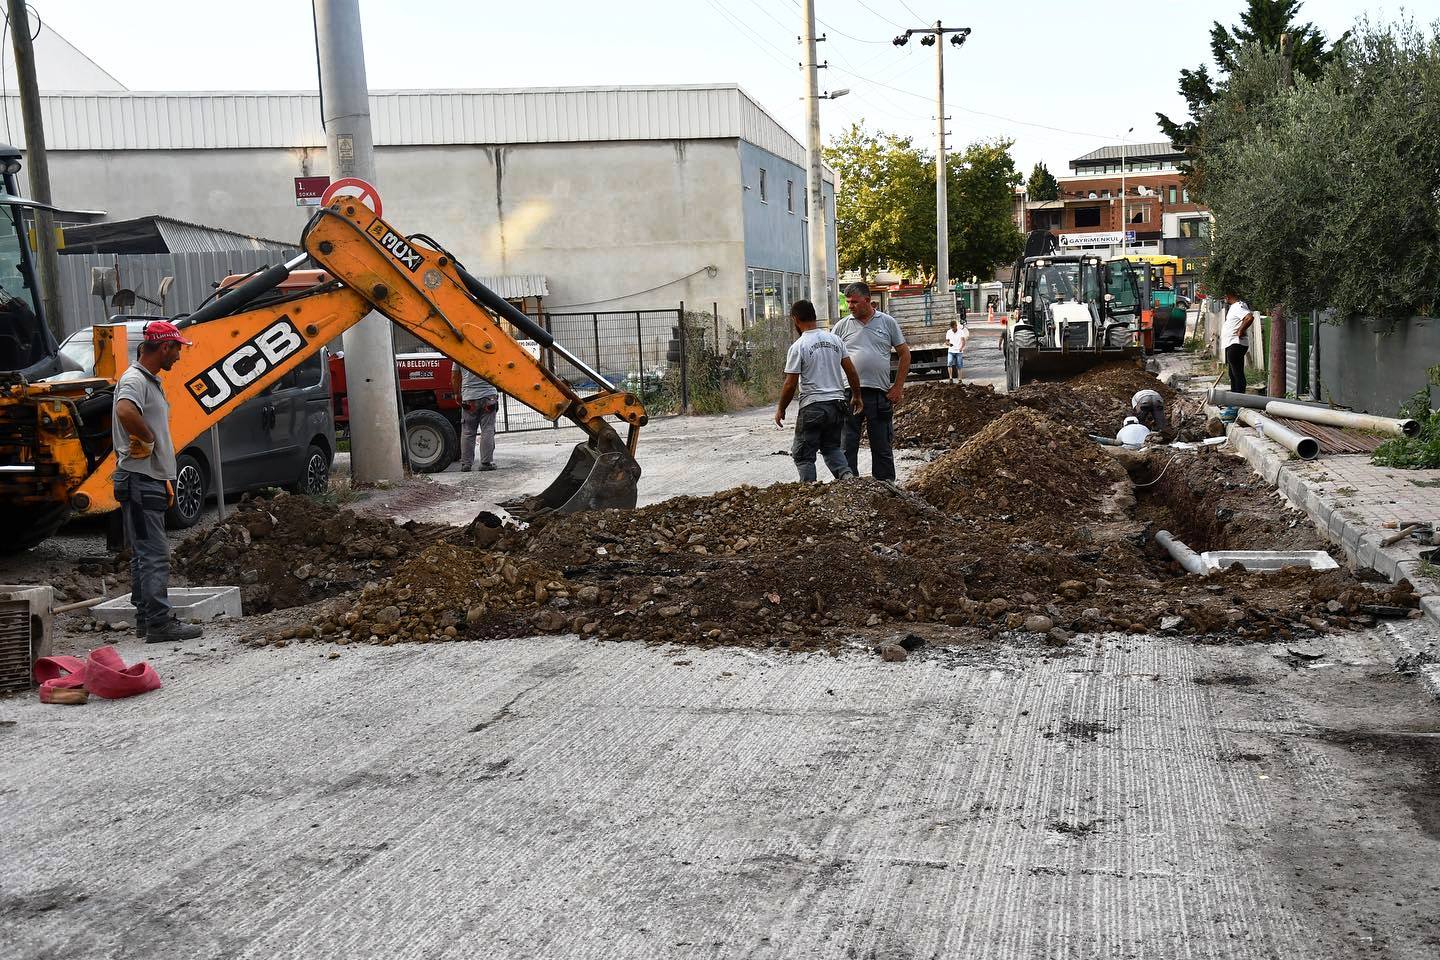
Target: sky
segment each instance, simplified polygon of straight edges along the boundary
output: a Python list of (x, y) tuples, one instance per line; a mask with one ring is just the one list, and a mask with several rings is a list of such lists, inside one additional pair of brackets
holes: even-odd
[[(1160, 141), (1155, 112), (1185, 115), (1176, 87), (1179, 68), (1208, 61), (1210, 21), (1235, 22), (1242, 0), (1111, 0), (943, 3), (932, 0), (815, 0), (821, 33), (821, 90), (849, 89), (848, 96), (821, 102), (824, 139), (853, 123), (909, 136), (930, 149), (935, 142), (935, 51), (914, 39), (904, 48), (890, 42), (902, 30), (935, 21), (974, 30), (964, 47), (945, 46), (946, 113), (952, 150), (979, 139), (1008, 138), (1021, 171), (1042, 160), (1062, 176), (1072, 158), (1108, 143)], [(473, 88), (737, 82), (797, 138), (803, 137), (800, 0), (533, 0), (525, 4), (486, 0), (360, 0), (370, 89)], [(38, 16), (132, 90), (297, 90), (317, 87), (311, 4), (305, 0), (247, 0), (243, 5), (202, 0), (30, 0)], [(1405, 6), (1337, 0), (1305, 0), (1301, 14), (1335, 37), (1364, 13), (1380, 21), (1407, 14), (1422, 22), (1440, 19), (1440, 0), (1413, 0)]]

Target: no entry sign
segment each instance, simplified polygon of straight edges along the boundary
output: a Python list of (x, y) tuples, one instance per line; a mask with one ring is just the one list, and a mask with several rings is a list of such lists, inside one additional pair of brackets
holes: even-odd
[(355, 197), (363, 204), (368, 207), (378, 216), (383, 216), (383, 208), (378, 190), (370, 183), (360, 178), (346, 177), (332, 182), (321, 196), (321, 206), (328, 206), (338, 196)]

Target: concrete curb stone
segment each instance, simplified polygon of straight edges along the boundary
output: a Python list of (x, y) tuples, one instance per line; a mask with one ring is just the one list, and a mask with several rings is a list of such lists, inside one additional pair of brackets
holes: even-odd
[[(1382, 536), (1366, 529), (1359, 521), (1346, 517), (1338, 506), (1326, 502), (1321, 493), (1306, 483), (1299, 466), (1301, 461), (1290, 462), (1290, 454), (1276, 444), (1234, 423), (1227, 429), (1228, 444), (1247, 461), (1267, 482), (1274, 486), (1295, 506), (1305, 511), (1320, 531), (1339, 544), (1352, 564), (1373, 569), (1393, 583), (1406, 578), (1421, 593), (1420, 606), (1432, 626), (1440, 627), (1440, 593), (1422, 593), (1424, 581), (1419, 575), (1419, 560), (1401, 560), (1381, 549)], [(1420, 672), (1433, 695), (1440, 699), (1440, 666), (1430, 666)], [(1407, 646), (1406, 655), (1415, 652)]]

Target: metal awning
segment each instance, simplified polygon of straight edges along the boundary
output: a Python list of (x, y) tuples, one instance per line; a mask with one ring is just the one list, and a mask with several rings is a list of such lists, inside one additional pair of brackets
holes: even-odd
[(549, 296), (546, 276), (538, 274), (526, 274), (522, 275), (501, 275), (479, 276), (478, 279), (487, 287), (506, 300), (518, 300), (533, 297), (544, 297)]

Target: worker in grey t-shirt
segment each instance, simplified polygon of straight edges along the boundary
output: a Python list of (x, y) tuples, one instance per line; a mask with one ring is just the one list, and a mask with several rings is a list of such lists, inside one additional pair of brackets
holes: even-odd
[(477, 432), (479, 435), (480, 471), (492, 471), (497, 468), (493, 460), (495, 445), (496, 418), (499, 407), (499, 392), (492, 383), (456, 363), (452, 363), (452, 389), (460, 399), (462, 427), (460, 456), (462, 472), (471, 472), (475, 462)]
[[(844, 342), (847, 353), (859, 373), (863, 410), (846, 418), (843, 443), (846, 457), (850, 468), (858, 475), (858, 451), (862, 432), (868, 433), (872, 462), (872, 475), (877, 479), (893, 481), (896, 477), (892, 445), (894, 405), (900, 402), (910, 363), (910, 350), (896, 320), (888, 314), (878, 311), (871, 302), (868, 283), (857, 282), (846, 285), (845, 292), (851, 313), (835, 325), (833, 332)], [(899, 357), (897, 374), (893, 385), (890, 378), (890, 358), (893, 350)]]
[(131, 552), (132, 602), (136, 610), (136, 633), (148, 642), (172, 642), (200, 637), (202, 631), (198, 626), (177, 621), (168, 602), (169, 545), (165, 532), (165, 514), (173, 499), (176, 461), (169, 421), (169, 406), (158, 373), (170, 370), (178, 360), (182, 346), (191, 345), (174, 324), (159, 320), (146, 323), (135, 363), (118, 377), (113, 395), (112, 416), (112, 442), (117, 462), (113, 483)]
[(799, 337), (788, 350), (784, 371), (786, 375), (774, 419), (777, 426), (783, 429), (786, 410), (798, 391), (800, 405), (791, 452), (802, 482), (817, 482), (816, 453), (820, 453), (834, 479), (846, 479), (855, 475), (845, 459), (843, 448), (843, 425), (848, 413), (861, 410), (860, 384), (855, 366), (847, 355), (842, 341), (832, 333), (818, 329), (816, 311), (811, 301), (801, 299), (791, 305), (790, 317)]

